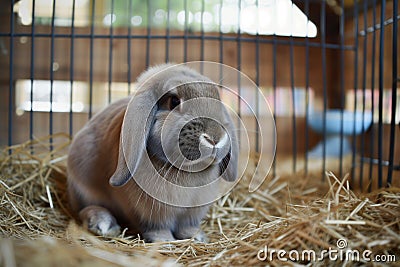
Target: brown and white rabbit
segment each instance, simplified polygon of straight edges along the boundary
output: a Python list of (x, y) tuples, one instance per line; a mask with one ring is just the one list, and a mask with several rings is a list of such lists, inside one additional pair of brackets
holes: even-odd
[[(115, 236), (119, 234), (121, 224), (141, 234), (144, 239), (150, 242), (191, 238), (203, 242), (207, 239), (200, 229), (201, 220), (205, 217), (211, 203), (218, 195), (220, 176), (225, 180), (232, 182), (237, 178), (238, 144), (233, 123), (225, 107), (219, 103), (218, 87), (207, 78), (185, 65), (164, 64), (149, 69), (138, 78), (138, 91), (132, 96), (116, 101), (94, 116), (76, 135), (70, 147), (68, 158), (68, 188), (70, 203), (73, 210), (85, 226), (96, 234), (107, 236)], [(161, 179), (184, 188), (197, 188), (189, 193), (162, 186)], [(190, 104), (191, 99), (200, 102)], [(214, 182), (213, 186), (205, 186)]]

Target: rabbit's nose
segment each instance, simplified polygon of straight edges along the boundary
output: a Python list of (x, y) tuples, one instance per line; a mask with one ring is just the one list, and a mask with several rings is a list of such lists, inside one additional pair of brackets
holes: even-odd
[(215, 144), (214, 140), (209, 136), (210, 135), (204, 134), (204, 139), (205, 137), (206, 141), (208, 141), (210, 144), (215, 145)]
[(204, 133), (200, 135), (200, 141), (203, 145), (207, 147), (214, 148), (215, 144), (215, 142), (208, 134)]

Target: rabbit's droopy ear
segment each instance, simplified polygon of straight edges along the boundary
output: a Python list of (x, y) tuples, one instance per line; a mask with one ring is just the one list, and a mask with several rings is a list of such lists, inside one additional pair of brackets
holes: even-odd
[(157, 109), (157, 101), (154, 90), (151, 88), (143, 88), (135, 93), (128, 105), (124, 118), (121, 130), (119, 148), (118, 162), (117, 167), (109, 182), (113, 186), (121, 186), (127, 183), (131, 177), (135, 175), (141, 160), (146, 151), (147, 140), (154, 121), (154, 117)]
[(235, 127), (231, 118), (226, 109), (224, 107), (224, 115), (225, 119), (228, 123), (225, 126), (229, 136), (230, 142), (231, 147), (229, 152), (221, 162), (220, 165), (220, 173), (225, 181), (233, 181), (237, 180), (238, 170), (239, 145), (235, 130)]

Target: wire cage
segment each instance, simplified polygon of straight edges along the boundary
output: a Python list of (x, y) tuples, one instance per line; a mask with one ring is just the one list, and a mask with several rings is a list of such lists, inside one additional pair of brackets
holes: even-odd
[[(248, 75), (262, 91), (271, 106), (277, 129), (277, 149), (272, 171), (273, 176), (282, 172), (311, 174), (317, 160), (319, 166), (317, 176), (324, 176), (325, 170), (335, 169), (340, 177), (349, 171), (354, 185), (366, 190), (398, 183), (400, 174), (400, 110), (399, 105), (400, 97), (398, 67), (399, 13), (398, 0), (388, 1), (252, 0), (209, 0), (161, 1), (77, 0), (61, 1), (9, 0), (0, 2), (1, 91), (1, 112), (0, 146), (8, 146), (44, 135), (65, 132), (73, 136), (95, 112), (114, 100), (129, 95), (135, 88), (135, 78), (147, 67), (164, 62), (212, 61), (231, 66)], [(251, 95), (258, 104), (257, 93), (243, 89), (243, 93)], [(255, 140), (252, 144), (255, 154), (261, 148)]]

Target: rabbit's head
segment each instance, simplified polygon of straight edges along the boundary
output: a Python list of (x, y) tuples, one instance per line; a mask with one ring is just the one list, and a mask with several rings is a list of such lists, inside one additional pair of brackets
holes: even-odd
[(110, 184), (114, 186), (124, 185), (135, 173), (141, 165), (140, 161), (144, 155), (172, 165), (181, 171), (192, 172), (200, 172), (208, 168), (218, 168), (222, 177), (228, 181), (234, 181), (237, 175), (238, 145), (234, 126), (226, 108), (220, 100), (218, 86), (206, 77), (189, 68), (182, 65), (175, 65), (167, 64), (150, 69), (139, 77), (138, 81), (139, 89), (132, 98), (125, 114), (121, 135), (118, 164), (116, 171), (110, 180)]

